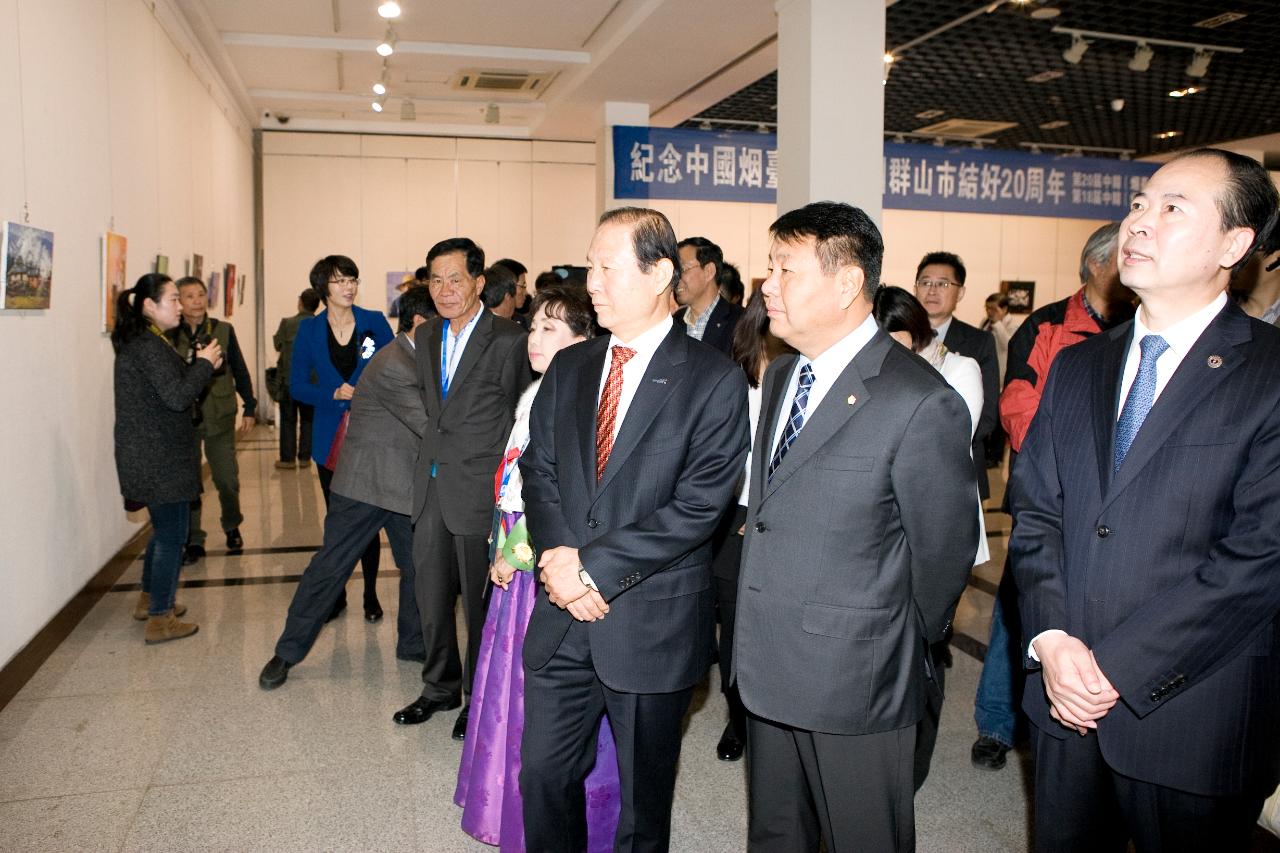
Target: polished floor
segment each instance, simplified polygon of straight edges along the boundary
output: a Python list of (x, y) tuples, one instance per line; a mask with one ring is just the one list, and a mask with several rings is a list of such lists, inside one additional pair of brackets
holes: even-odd
[[(0, 851), (311, 851), (473, 851), (490, 849), (462, 834), (452, 796), (461, 745), (450, 739), (451, 713), (418, 727), (395, 727), (390, 714), (419, 693), (419, 669), (394, 659), (396, 585), (390, 551), (384, 547), (379, 593), (388, 616), (378, 625), (366, 624), (356, 606), (325, 629), (308, 659), (292, 670), (286, 686), (268, 694), (257, 687), (257, 673), (270, 656), (298, 577), (320, 541), (322, 501), (314, 470), (277, 471), (273, 432), (259, 426), (240, 451), (245, 553), (227, 557), (221, 535), (211, 533), (209, 557), (185, 571), (179, 596), (201, 628), (195, 637), (159, 646), (144, 647), (142, 624), (130, 619), (141, 568), (136, 562), (0, 714)], [(976, 570), (957, 613), (957, 648), (932, 775), (916, 801), (919, 851), (1025, 851), (1028, 835), (1026, 756), (1013, 757), (1003, 772), (983, 772), (971, 767), (972, 701), (988, 628), (994, 586), (1003, 562), (1007, 517), (987, 513), (993, 562)], [(673, 823), (673, 850), (735, 853), (745, 848), (746, 814), (744, 764), (717, 762), (713, 750), (726, 718), (715, 671), (695, 699), (684, 742)], [(217, 499), (205, 501), (206, 529), (216, 529)], [(361, 580), (357, 571), (348, 594), (358, 606)]]

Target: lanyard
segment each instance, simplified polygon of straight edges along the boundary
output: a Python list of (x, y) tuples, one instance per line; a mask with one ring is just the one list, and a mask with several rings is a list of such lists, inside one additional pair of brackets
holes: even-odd
[(468, 335), (469, 329), (477, 323), (481, 314), (482, 308), (472, 318), (459, 333), (451, 349), (449, 332), (451, 320), (444, 319), (442, 330), (441, 375), (441, 396), (442, 402), (447, 399), (448, 390), (459, 359), (464, 337)]

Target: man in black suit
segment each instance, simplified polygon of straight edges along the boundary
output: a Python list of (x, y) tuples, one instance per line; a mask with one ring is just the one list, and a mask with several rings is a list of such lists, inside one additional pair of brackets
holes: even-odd
[(384, 529), (401, 574), (397, 629), (397, 658), (420, 661), (423, 653), (420, 621), (415, 600), (411, 521), (413, 468), (421, 438), (427, 428), (427, 417), (418, 385), (411, 334), (434, 313), (428, 296), (420, 289), (409, 289), (400, 300), (399, 333), (393, 341), (375, 354), (366, 366), (351, 405), (349, 423), (332, 482), (331, 503), (325, 515), (323, 545), (308, 564), (289, 607), (287, 620), (273, 655), (260, 673), (259, 685), (269, 691), (285, 683), (290, 668), (305, 658), (336, 603), (370, 539)]
[[(427, 255), (429, 291), (439, 316), (419, 327), (415, 335), (418, 377), (430, 425), (421, 442), (414, 474), (413, 545), (416, 590), (425, 643), (424, 688), (419, 698), (392, 716), (396, 724), (422, 724), (437, 711), (457, 708), (464, 693), (469, 699), (485, 614), (484, 591), (488, 570), (488, 539), (493, 517), (493, 480), (513, 422), (516, 402), (532, 379), (524, 330), (484, 309), (480, 300), (485, 284), (483, 250), (467, 237), (438, 242)], [(459, 654), (454, 607), (460, 592), (468, 642), (465, 670)], [(464, 738), (469, 708), (466, 704), (454, 724), (453, 739)]]
[(773, 360), (765, 374), (761, 415), (755, 439), (733, 654), (733, 674), (748, 712), (750, 851), (818, 851), (819, 835), (830, 852), (914, 850), (913, 750), (932, 668), (928, 647), (943, 636), (970, 569), (978, 537), (967, 407), (938, 373), (879, 329), (871, 312), (884, 252), (879, 230), (864, 212), (845, 204), (821, 201), (783, 215), (771, 226), (770, 273), (762, 287), (773, 333), (799, 351)]
[(594, 762), (599, 719), (607, 712), (617, 745), (622, 798), (615, 850), (663, 851), (669, 847), (671, 809), (683, 719), (695, 685), (709, 670), (713, 644), (710, 538), (731, 497), (748, 448), (746, 381), (736, 365), (707, 345), (690, 338), (668, 313), (668, 296), (681, 277), (674, 232), (661, 212), (625, 207), (604, 214), (588, 251), (588, 289), (602, 326), (613, 333), (561, 351), (551, 364), (532, 407), (529, 443), (520, 463), (529, 532), (540, 552), (540, 577), (546, 594), (538, 597), (525, 638), (525, 717), (520, 778), (528, 849), (576, 853), (586, 847), (586, 823), (583, 782)]
[(692, 237), (679, 241), (680, 279), (675, 291), (676, 300), (683, 307), (674, 314), (675, 318), (684, 323), (689, 336), (707, 343), (726, 355), (730, 354), (734, 331), (744, 309), (721, 297), (719, 280), (724, 261), (721, 248), (704, 237)]
[(1262, 801), (1280, 779), (1280, 631), (1280, 341), (1280, 330), (1249, 318), (1226, 298), (1230, 279), (1274, 229), (1280, 198), (1266, 170), (1246, 156), (1202, 148), (1176, 158), (1159, 169), (1133, 201), (1120, 233), (1119, 276), (1143, 301), (1133, 320), (1060, 352), (1009, 484), (1015, 522), (1009, 550), (1020, 596), (1029, 677), (1023, 703), (1036, 730), (1036, 850), (1125, 850), (1130, 838), (1139, 850), (1246, 850)]
[(977, 361), (981, 372), (984, 398), (982, 411), (973, 438), (973, 452), (980, 495), (985, 501), (991, 494), (985, 463), (985, 442), (998, 423), (999, 364), (995, 341), (991, 333), (981, 330), (954, 317), (955, 309), (965, 293), (966, 269), (961, 259), (953, 253), (937, 251), (926, 254), (918, 265), (914, 292), (926, 309), (931, 323), (946, 349)]

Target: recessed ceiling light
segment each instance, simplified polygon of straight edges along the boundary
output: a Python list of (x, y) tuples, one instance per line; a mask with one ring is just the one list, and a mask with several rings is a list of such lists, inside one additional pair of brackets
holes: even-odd
[(1036, 9), (1029, 14), (1031, 18), (1039, 20), (1049, 20), (1057, 17), (1061, 14), (1061, 10), (1055, 7), (1045, 6)]
[(1219, 27), (1223, 25), (1237, 21), (1247, 16), (1245, 12), (1230, 11), (1200, 21), (1193, 24), (1194, 27), (1210, 29)]
[(374, 84), (372, 88), (373, 92), (377, 95), (385, 95), (387, 90), (386, 91), (386, 87), (383, 83), (379, 82)]
[(1169, 91), (1168, 96), (1174, 98), (1180, 98), (1205, 91), (1208, 86), (1191, 86), (1185, 88)]
[(1053, 130), (1068, 126), (1071, 122), (1064, 120), (1054, 120), (1052, 121), (1046, 122), (1039, 125), (1039, 128), (1043, 130)]
[(401, 9), (398, 3), (388, 0), (378, 6), (378, 13), (382, 18), (389, 19), (393, 19), (399, 17), (401, 13)]
[(1026, 78), (1026, 82), (1037, 83), (1045, 83), (1064, 76), (1064, 72), (1060, 70), (1046, 70), (1030, 77)]
[(933, 119), (941, 116), (945, 114), (945, 111), (940, 109), (929, 109), (916, 114), (916, 118), (923, 120)]
[(896, 61), (896, 57), (891, 53), (885, 52), (883, 59), (884, 63), (890, 64)]
[(383, 106), (381, 102), (377, 100), (374, 100), (371, 105), (372, 110), (377, 113), (381, 113), (383, 110)]
[(1180, 131), (1171, 130), (1160, 133), (1154, 134), (1154, 138), (1164, 140), (1174, 138), (1182, 134)]

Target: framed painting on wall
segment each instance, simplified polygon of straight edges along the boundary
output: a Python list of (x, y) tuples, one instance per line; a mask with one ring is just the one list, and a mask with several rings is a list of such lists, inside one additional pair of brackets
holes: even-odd
[(1030, 314), (1034, 309), (1034, 301), (1035, 281), (1004, 280), (1000, 285), (1000, 293), (1006, 295), (1010, 301), (1009, 310), (1011, 314), (1023, 315)]
[(47, 309), (51, 306), (53, 233), (21, 223), (6, 222), (0, 248), (0, 309), (35, 310)]
[(224, 316), (229, 319), (233, 313), (235, 305), (235, 292), (237, 284), (237, 270), (235, 264), (226, 264), (224, 272), (225, 291), (224, 308)]
[(160, 274), (169, 275), (169, 258), (167, 255), (157, 254), (155, 261), (155, 272)]
[(109, 334), (114, 329), (116, 304), (121, 293), (128, 289), (127, 276), (127, 237), (111, 232), (106, 232), (102, 241), (103, 262), (102, 277), (103, 307), (103, 318), (104, 332)]
[(204, 260), (202, 255), (192, 253), (191, 260), (190, 275), (197, 278), (204, 280), (203, 268), (204, 266)]
[(215, 271), (210, 273), (208, 281), (207, 294), (207, 303), (211, 311), (219, 304), (218, 299), (220, 291), (220, 287), (221, 273)]
[(243, 305), (245, 297), (246, 281), (247, 276), (243, 274), (240, 277), (238, 287), (238, 295), (237, 300), (239, 305)]

